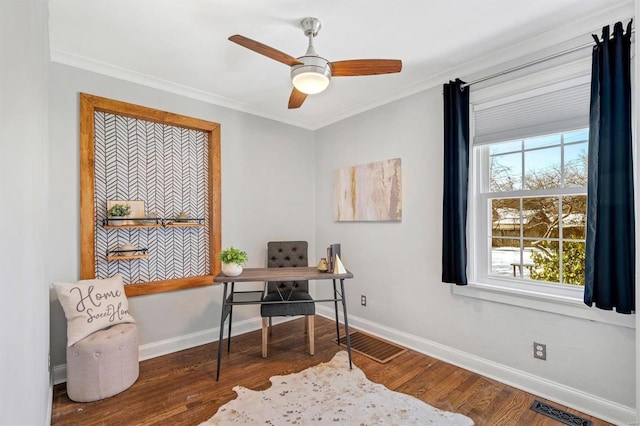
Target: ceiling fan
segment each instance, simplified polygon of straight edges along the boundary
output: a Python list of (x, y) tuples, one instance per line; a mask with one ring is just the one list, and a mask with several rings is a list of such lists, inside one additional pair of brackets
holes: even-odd
[(330, 62), (316, 53), (313, 43), (313, 39), (322, 27), (319, 19), (311, 17), (306, 17), (299, 23), (309, 41), (309, 46), (304, 56), (296, 58), (264, 44), (240, 35), (232, 35), (229, 40), (249, 49), (285, 64), (291, 66), (291, 77), (294, 87), (289, 98), (288, 109), (300, 108), (308, 95), (320, 93), (328, 87), (331, 77), (356, 76), (387, 74), (400, 72), (402, 68), (402, 60), (380, 59), (365, 59)]

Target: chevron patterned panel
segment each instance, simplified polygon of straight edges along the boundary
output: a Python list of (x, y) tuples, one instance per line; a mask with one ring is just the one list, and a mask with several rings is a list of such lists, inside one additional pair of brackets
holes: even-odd
[[(210, 270), (209, 258), (208, 175), (208, 140), (205, 132), (160, 124), (97, 111), (94, 116), (95, 126), (95, 217), (96, 228), (95, 245), (96, 257), (95, 262), (97, 278), (106, 278), (120, 272), (126, 284), (142, 283), (187, 277), (206, 275)], [(154, 213), (163, 218), (171, 218), (183, 211), (189, 213), (190, 217), (204, 219), (205, 227), (165, 228), (140, 228), (106, 229), (102, 227), (106, 214), (107, 200), (141, 200), (145, 202), (145, 214)], [(148, 248), (149, 258), (123, 261), (106, 261), (107, 252), (129, 242), (139, 248)]]

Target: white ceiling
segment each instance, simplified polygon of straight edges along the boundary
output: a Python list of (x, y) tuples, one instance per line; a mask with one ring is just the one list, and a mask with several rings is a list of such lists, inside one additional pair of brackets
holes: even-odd
[[(310, 129), (315, 129), (370, 108), (458, 76), (446, 74), (463, 64), (476, 62), (502, 49), (587, 16), (597, 15), (599, 10), (631, 1), (627, 0), (265, 0), (50, 0), (50, 41), (53, 60), (149, 85)], [(362, 58), (401, 59), (404, 67), (400, 74), (360, 77), (334, 78), (326, 92), (310, 96), (299, 110), (287, 110), (287, 102), (292, 87), (287, 66), (228, 41), (229, 35), (240, 34), (256, 40), (296, 57), (304, 55), (308, 42), (297, 23), (306, 16), (316, 16), (322, 21), (322, 28), (315, 40), (317, 53), (331, 61)]]

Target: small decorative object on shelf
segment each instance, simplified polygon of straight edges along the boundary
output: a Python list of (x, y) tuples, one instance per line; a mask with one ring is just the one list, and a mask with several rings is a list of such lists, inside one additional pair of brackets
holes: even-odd
[(327, 272), (329, 267), (326, 258), (321, 258), (321, 259), (317, 266), (317, 270), (321, 272)]
[(121, 245), (118, 249), (119, 255), (124, 256), (128, 255), (129, 254), (134, 254), (138, 251), (134, 245), (130, 243), (128, 243)]
[(186, 212), (182, 211), (183, 212), (179, 212), (176, 216), (176, 222), (186, 222), (190, 219), (190, 215)]
[(225, 275), (230, 276), (239, 276), (242, 272), (242, 264), (246, 263), (248, 259), (246, 252), (240, 250), (233, 247), (223, 250), (218, 254), (218, 258), (222, 263), (222, 271)]
[(140, 222), (144, 225), (153, 225), (158, 224), (160, 223), (160, 219), (156, 211), (152, 212), (149, 212)]
[(125, 225), (127, 221), (125, 217), (131, 213), (131, 207), (127, 204), (114, 204), (107, 212), (109, 219), (109, 224), (112, 226), (120, 226)]

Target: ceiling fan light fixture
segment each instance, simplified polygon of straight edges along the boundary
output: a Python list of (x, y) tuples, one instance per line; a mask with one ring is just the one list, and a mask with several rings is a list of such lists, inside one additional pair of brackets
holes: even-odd
[(322, 92), (328, 87), (330, 80), (326, 75), (313, 71), (308, 72), (302, 72), (293, 77), (292, 80), (294, 87), (301, 92), (307, 94), (317, 94)]
[(298, 109), (308, 96), (323, 92), (329, 85), (332, 76), (341, 77), (362, 76), (397, 73), (402, 70), (402, 61), (395, 59), (365, 59), (345, 60), (331, 63), (318, 55), (314, 47), (313, 41), (321, 27), (321, 23), (317, 18), (307, 17), (300, 22), (300, 26), (308, 38), (308, 47), (305, 55), (295, 58), (272, 47), (238, 34), (229, 37), (229, 40), (255, 52), (282, 63), (290, 67), (290, 76), (294, 87), (289, 98), (288, 109)]
[(298, 58), (304, 65), (297, 65), (292, 67), (291, 73), (291, 77), (294, 87), (301, 92), (310, 95), (320, 93), (328, 87), (331, 77), (331, 70), (326, 59), (315, 56), (307, 56)]

